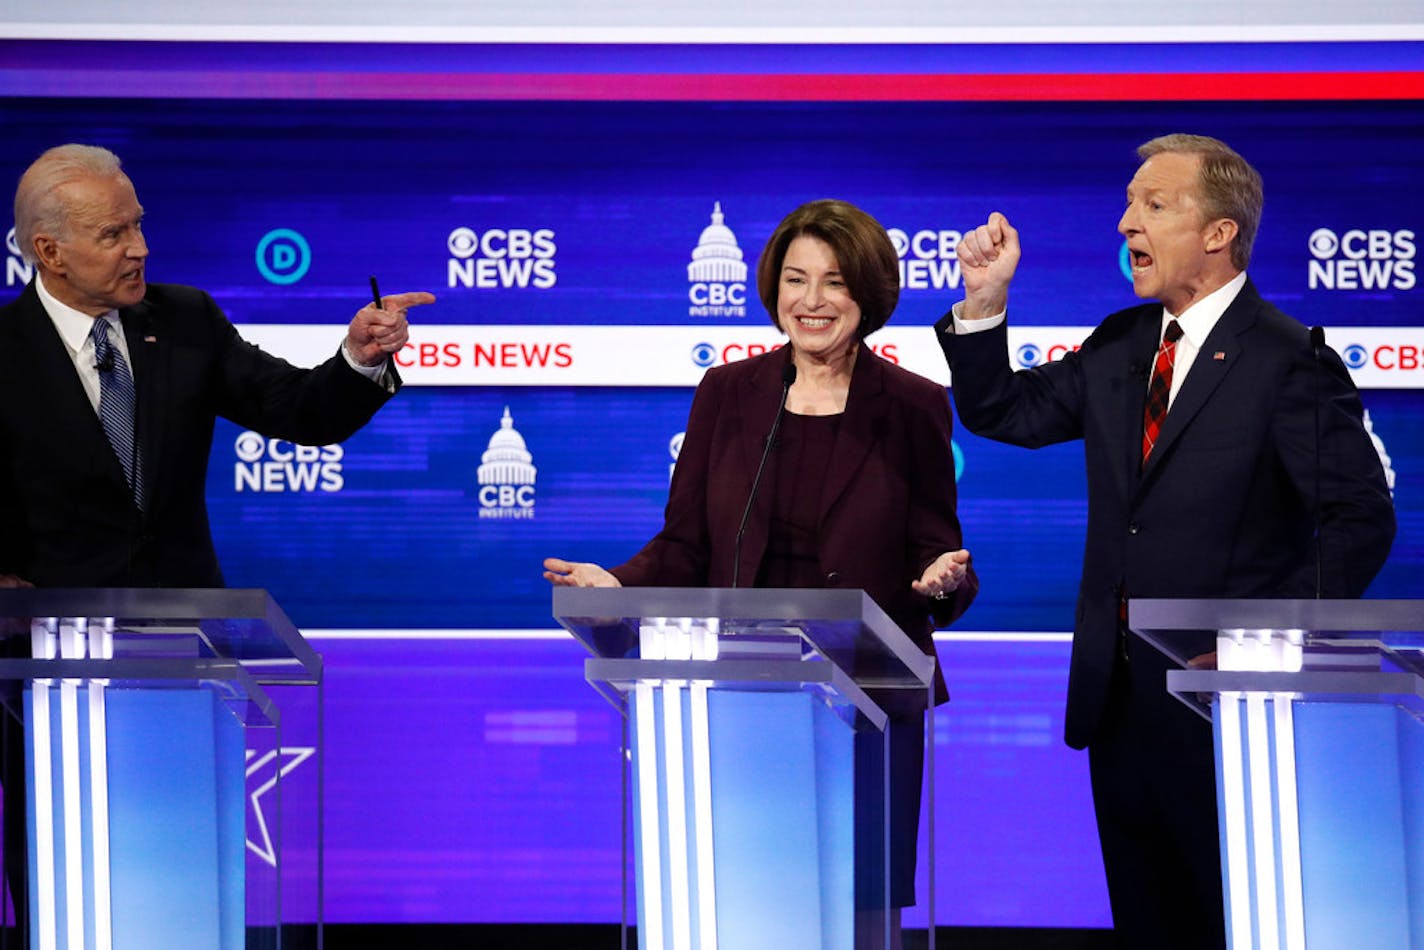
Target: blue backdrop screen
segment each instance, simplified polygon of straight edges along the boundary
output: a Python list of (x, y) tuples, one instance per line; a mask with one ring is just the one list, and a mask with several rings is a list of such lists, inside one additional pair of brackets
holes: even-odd
[[(580, 649), (565, 640), (414, 639), (409, 631), (551, 630), (541, 559), (552, 554), (616, 565), (656, 532), (692, 389), (646, 382), (656, 369), (639, 338), (662, 328), (688, 330), (687, 373), (711, 361), (697, 353), (698, 336), (766, 326), (753, 279), (760, 246), (784, 213), (810, 198), (840, 196), (864, 207), (895, 232), (906, 270), (893, 353), (908, 364), (935, 350), (929, 326), (959, 297), (953, 241), (996, 209), (1016, 223), (1026, 247), (1010, 315), (1018, 328), (1086, 327), (1133, 301), (1115, 228), (1138, 142), (1169, 131), (1199, 131), (1229, 141), (1264, 172), (1268, 205), (1250, 274), (1266, 295), (1307, 324), (1324, 324), (1351, 366), (1386, 374), (1362, 393), (1394, 479), (1400, 536), (1372, 596), (1423, 597), (1424, 514), (1419, 473), (1424, 467), (1424, 335), (1414, 270), (1424, 159), (1419, 102), (658, 102), (0, 99), (0, 177), (12, 181), (45, 146), (75, 140), (108, 145), (121, 155), (145, 206), (151, 279), (203, 286), (239, 325), (329, 328), (332, 351), (375, 273), (385, 291), (431, 289), (440, 301), (411, 315), (420, 328), (511, 326), (510, 350), (488, 358), (557, 369), (595, 332), (620, 342), (596, 374), (608, 384), (410, 385), (345, 446), (299, 449), (219, 425), (207, 482), (214, 531), (229, 585), (268, 588), (304, 630), (385, 630), (381, 639), (318, 638), (329, 667), (327, 919), (341, 921), (578, 921), (619, 919), (619, 719), (582, 681)], [(984, 588), (959, 627), (985, 636), (940, 644), (955, 700), (938, 713), (938, 860), (940, 923), (1099, 927), (1109, 923), (1082, 756), (1060, 746), (1067, 644), (1013, 640), (1007, 632), (1070, 629), (1086, 517), (1081, 448), (1071, 444), (1028, 453), (958, 432), (960, 515)], [(493, 436), (512, 429), (538, 476), (501, 497), (478, 477)], [(701, 278), (688, 268), (715, 214), (734, 235), (748, 273)], [(12, 294), (29, 278), (11, 240), (4, 281)], [(314, 727), (299, 705), (289, 727), (297, 738)]]

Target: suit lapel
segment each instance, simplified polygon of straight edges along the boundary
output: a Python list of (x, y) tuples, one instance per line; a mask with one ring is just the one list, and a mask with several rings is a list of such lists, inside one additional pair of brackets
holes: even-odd
[(1128, 362), (1123, 368), (1126, 384), (1124, 388), (1124, 417), (1121, 421), (1125, 451), (1121, 460), (1125, 495), (1130, 495), (1139, 481), (1141, 474), (1141, 451), (1147, 390), (1157, 351), (1160, 345), (1162, 308), (1159, 304), (1144, 308), (1142, 316), (1132, 328), (1127, 356)]
[[(782, 358), (774, 356), (760, 360), (753, 371), (743, 379), (735, 392), (738, 434), (737, 438), (739, 457), (736, 468), (742, 475), (737, 486), (726, 486), (732, 497), (738, 499), (736, 510), (739, 518), (746, 504), (780, 400), (782, 371), (791, 355), (787, 347)], [(740, 571), (740, 586), (753, 586), (765, 549), (774, 493), (769, 489), (768, 475), (764, 473), (741, 546)], [(767, 460), (768, 472), (777, 462), (774, 454)]]
[(68, 430), (69, 444), (78, 457), (89, 459), (92, 466), (107, 471), (111, 479), (126, 488), (127, 484), (122, 467), (107, 439), (97, 414), (80, 380), (70, 353), (31, 285), (27, 288), (17, 315), (21, 333), (27, 342), (23, 345), (24, 361), (19, 371), (30, 374), (31, 384), (24, 388), (35, 394), (36, 411)]
[(818, 519), (823, 523), (832, 507), (849, 487), (852, 481), (862, 470), (863, 463), (878, 438), (877, 427), (886, 414), (882, 406), (884, 398), (884, 368), (879, 359), (863, 341), (853, 369), (845, 412), (837, 428), (833, 451), (823, 485)]
[(1238, 336), (1254, 324), (1258, 296), (1248, 282), (1215, 325), (1202, 345), (1165, 418), (1159, 437), (1143, 474), (1144, 481), (1170, 456), (1173, 445), (1202, 410), (1212, 394), (1239, 361), (1242, 348)]
[(746, 473), (745, 487), (749, 491), (764, 450), (766, 438), (775, 419), (781, 393), (781, 374), (785, 361), (773, 357), (762, 361), (754, 373), (748, 375), (737, 391), (741, 454), (741, 470)]
[(166, 335), (159, 332), (151, 304), (146, 300), (120, 312), (133, 374), (137, 399), (137, 428), (147, 499), (160, 497), (155, 479), (163, 467), (158, 464), (163, 448), (162, 407), (164, 403), (164, 391), (170, 352)]

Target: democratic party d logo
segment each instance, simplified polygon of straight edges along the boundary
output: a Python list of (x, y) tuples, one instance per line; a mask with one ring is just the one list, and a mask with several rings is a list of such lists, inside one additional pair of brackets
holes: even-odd
[(255, 256), (257, 268), (264, 278), (272, 283), (285, 286), (297, 283), (308, 271), (311, 264), (311, 249), (306, 239), (297, 231), (285, 227), (267, 232), (258, 243)]

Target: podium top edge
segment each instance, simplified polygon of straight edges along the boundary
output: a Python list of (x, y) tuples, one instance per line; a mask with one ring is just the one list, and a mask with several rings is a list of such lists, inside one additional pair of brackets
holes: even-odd
[(823, 643), (820, 635), (849, 624), (868, 632), (861, 642), (874, 644), (879, 656), (890, 658), (926, 685), (933, 681), (936, 659), (924, 653), (866, 592), (857, 588), (824, 589), (804, 588), (688, 588), (660, 587), (598, 588), (553, 587), (552, 596), (553, 617), (594, 653), (602, 654), (594, 631), (622, 628), (635, 637), (641, 620), (718, 619), (727, 633), (738, 625), (773, 627), (781, 624), (800, 627), (809, 641), (829, 657), (843, 653), (847, 643), (840, 634), (833, 634)]
[(1386, 631), (1409, 632), (1424, 631), (1424, 600), (1380, 599), (1179, 599), (1131, 599), (1128, 604), (1128, 626), (1137, 632), (1183, 630), (1266, 629), (1345, 632), (1352, 631)]
[(772, 621), (780, 619), (863, 620), (895, 625), (870, 596), (860, 589), (757, 588), (679, 588), (671, 587), (593, 588), (556, 587), (552, 590), (555, 619), (587, 616), (590, 607), (621, 617), (710, 617)]
[(241, 619), (286, 620), (285, 615), (265, 589), (235, 588), (36, 588), (0, 590), (0, 617), (113, 617), (117, 619), (176, 620)]
[(23, 621), (24, 627), (14, 631), (28, 636), (32, 620), (112, 620), (116, 630), (133, 635), (129, 641), (156, 639), (153, 632), (170, 633), (164, 626), (192, 627), (216, 656), (230, 657), (250, 668), (256, 683), (288, 682), (296, 679), (320, 681), (322, 661), (266, 589), (247, 588), (40, 588), (0, 590), (0, 620)]

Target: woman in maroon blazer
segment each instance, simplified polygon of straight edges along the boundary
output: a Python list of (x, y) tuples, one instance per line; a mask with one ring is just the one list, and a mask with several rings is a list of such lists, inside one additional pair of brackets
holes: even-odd
[[(822, 200), (803, 205), (781, 222), (761, 255), (757, 274), (759, 293), (774, 324), (790, 338), (788, 347), (710, 370), (697, 388), (661, 531), (631, 560), (609, 571), (595, 564), (547, 559), (545, 575), (554, 584), (574, 586), (735, 586), (758, 587), (843, 587), (864, 589), (928, 655), (934, 656), (932, 630), (962, 615), (978, 589), (958, 523), (948, 400), (945, 389), (880, 358), (862, 341), (887, 321), (899, 297), (898, 257), (885, 230), (870, 216), (844, 201)], [(923, 741), (923, 710), (906, 710), (892, 724), (893, 797), (892, 900), (897, 907), (912, 904)], [(737, 536), (767, 436), (783, 397), (786, 410), (737, 554)], [(783, 395), (789, 365), (795, 378)], [(943, 702), (943, 680), (937, 669), (937, 688)]]

